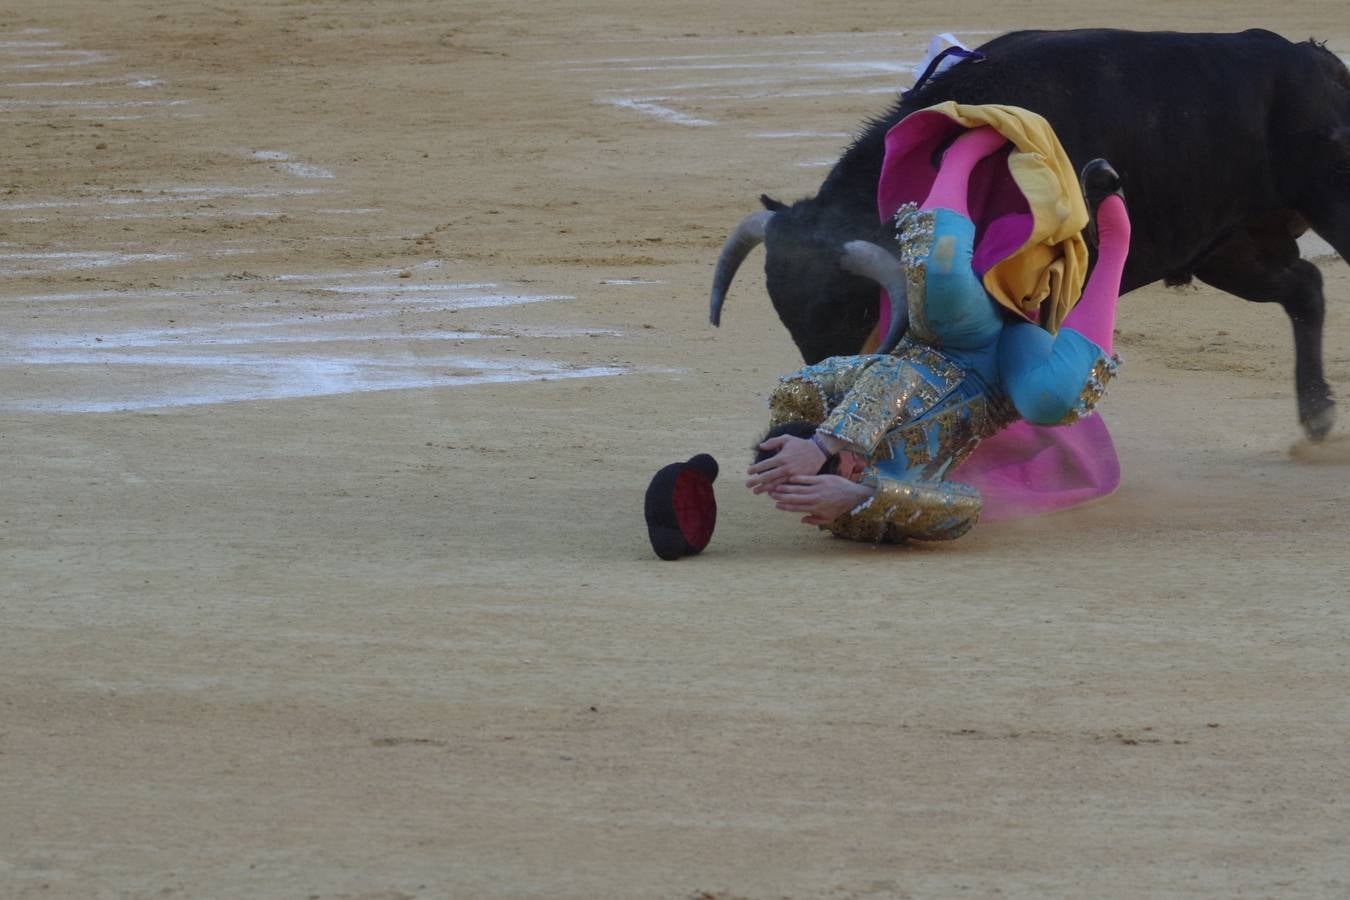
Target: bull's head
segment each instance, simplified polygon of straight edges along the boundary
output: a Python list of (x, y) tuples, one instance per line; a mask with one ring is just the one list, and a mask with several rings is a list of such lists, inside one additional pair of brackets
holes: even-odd
[(711, 295), (711, 323), (719, 326), (722, 307), (737, 270), (751, 250), (763, 242), (766, 250), (766, 286), (775, 309), (808, 365), (832, 355), (857, 354), (878, 320), (878, 286), (891, 298), (892, 315), (878, 353), (892, 349), (908, 325), (904, 272), (896, 255), (884, 246), (888, 241), (870, 208), (841, 211), (838, 205), (820, 204), (809, 198), (789, 207), (766, 196), (760, 198), (766, 209), (746, 217), (725, 242), (716, 267)]

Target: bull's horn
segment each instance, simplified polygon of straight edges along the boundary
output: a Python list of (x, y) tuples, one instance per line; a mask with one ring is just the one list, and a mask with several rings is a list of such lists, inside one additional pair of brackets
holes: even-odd
[(892, 351), (908, 326), (907, 288), (904, 268), (896, 257), (880, 245), (862, 240), (845, 242), (839, 262), (842, 268), (856, 275), (868, 278), (878, 283), (889, 295), (891, 307), (891, 320), (885, 336), (878, 349), (878, 353), (888, 353)]
[(767, 224), (774, 216), (773, 212), (761, 211), (752, 214), (743, 219), (724, 243), (716, 265), (711, 293), (710, 320), (713, 326), (720, 325), (721, 310), (731, 283), (741, 264), (752, 249), (764, 242)]

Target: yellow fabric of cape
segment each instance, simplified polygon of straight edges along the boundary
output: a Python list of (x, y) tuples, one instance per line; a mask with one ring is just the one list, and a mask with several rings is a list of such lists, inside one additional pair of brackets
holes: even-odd
[(1049, 123), (1040, 115), (1019, 107), (999, 105), (964, 105), (949, 101), (929, 107), (927, 111), (939, 113), (968, 129), (989, 125), (1015, 145), (1008, 158), (1009, 173), (1029, 204), (1034, 223), (1031, 235), (1019, 249), (992, 267), (982, 276), (985, 289), (1001, 305), (1027, 318), (1041, 310), (1039, 323), (1054, 333), (1081, 296), (1088, 266), (1088, 251), (1082, 232), (1089, 220), (1077, 173)]

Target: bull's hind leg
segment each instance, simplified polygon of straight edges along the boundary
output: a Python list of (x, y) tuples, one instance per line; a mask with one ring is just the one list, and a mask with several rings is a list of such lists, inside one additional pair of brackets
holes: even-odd
[(1324, 300), (1321, 275), (1316, 266), (1301, 258), (1295, 238), (1301, 222), (1294, 213), (1285, 213), (1253, 225), (1218, 246), (1202, 259), (1193, 271), (1201, 280), (1219, 289), (1251, 301), (1280, 303), (1290, 320), (1295, 344), (1295, 379), (1299, 420), (1309, 437), (1315, 440), (1325, 437), (1335, 422), (1335, 404), (1324, 376), (1322, 347), (1324, 315)]

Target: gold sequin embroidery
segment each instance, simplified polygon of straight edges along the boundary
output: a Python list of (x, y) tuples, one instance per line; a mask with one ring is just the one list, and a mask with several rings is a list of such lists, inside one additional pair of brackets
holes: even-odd
[(824, 419), (827, 409), (820, 388), (816, 385), (806, 381), (793, 379), (782, 382), (775, 389), (769, 399), (771, 428), (791, 422), (802, 421), (817, 424)]
[(872, 469), (863, 481), (876, 488), (873, 496), (855, 509), (838, 517), (825, 528), (838, 537), (873, 543), (899, 543), (909, 539), (932, 540), (953, 540), (965, 534), (978, 520), (983, 500), (975, 488), (956, 482), (913, 482), (880, 477)]
[(905, 271), (910, 333), (927, 342), (936, 343), (936, 337), (926, 318), (926, 270), (928, 257), (932, 250), (936, 228), (936, 216), (933, 210), (917, 210), (917, 204), (911, 202), (903, 205), (895, 212), (896, 238), (900, 246), (900, 258)]
[(1076, 402), (1056, 425), (1065, 425), (1074, 423), (1090, 414), (1106, 393), (1106, 386), (1117, 374), (1119, 366), (1118, 357), (1108, 357), (1103, 354), (1098, 359), (1088, 374), (1083, 388)]
[(904, 340), (890, 357), (881, 357), (856, 380), (851, 391), (834, 407), (821, 424), (822, 429), (856, 447), (869, 456), (876, 452), (886, 435), (899, 424), (919, 418), (937, 405), (962, 383), (963, 374), (957, 366), (932, 349)]

